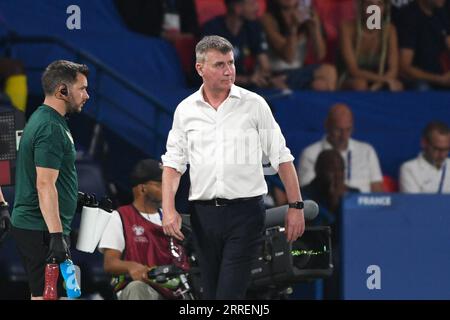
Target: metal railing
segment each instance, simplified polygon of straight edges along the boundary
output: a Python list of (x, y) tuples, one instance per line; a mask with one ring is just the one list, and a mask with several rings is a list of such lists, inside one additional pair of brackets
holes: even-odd
[[(166, 136), (161, 134), (158, 130), (161, 114), (171, 116), (173, 114), (165, 108), (163, 103), (153, 96), (149, 94), (141, 87), (135, 84), (131, 81), (102, 62), (97, 58), (91, 54), (83, 50), (76, 48), (69, 43), (57, 37), (49, 36), (21, 36), (12, 32), (0, 39), (0, 47), (3, 47), (6, 53), (10, 55), (15, 45), (22, 44), (48, 44), (55, 45), (66, 50), (70, 53), (74, 55), (74, 61), (80, 63), (86, 63), (95, 68), (95, 72), (96, 78), (94, 82), (93, 88), (96, 95), (95, 112), (95, 120), (99, 123), (98, 117), (99, 111), (104, 101), (105, 103), (121, 107), (121, 110), (134, 120), (149, 130), (155, 136), (153, 149), (153, 153), (157, 155), (160, 139), (166, 140)], [(155, 109), (155, 116), (152, 123), (150, 126), (148, 121), (144, 121), (125, 106), (121, 106), (120, 102), (115, 101), (108, 96), (101, 93), (100, 87), (103, 77), (108, 77), (116, 82), (123, 88), (140, 98), (146, 103)], [(128, 141), (139, 148), (141, 147), (136, 142)], [(45, 67), (40, 68), (36, 68), (32, 71), (42, 71)]]

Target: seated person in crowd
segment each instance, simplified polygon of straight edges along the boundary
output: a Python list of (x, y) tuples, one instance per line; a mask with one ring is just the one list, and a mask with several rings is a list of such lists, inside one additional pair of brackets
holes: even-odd
[(9, 210), (9, 206), (7, 202), (6, 202), (0, 187), (0, 246), (2, 245), (1, 244), (5, 239), (9, 232), (11, 228), (11, 224)]
[(269, 58), (273, 72), (286, 75), (286, 79), (288, 86), (292, 89), (308, 89), (326, 91), (331, 91), (336, 89), (337, 76), (335, 67), (327, 64), (319, 64), (305, 65), (308, 48), (312, 48), (314, 52), (313, 56), (319, 61), (325, 57), (326, 53), (326, 46), (320, 19), (316, 11), (310, 7), (306, 6), (300, 6), (299, 0), (268, 0), (267, 5), (267, 11), (262, 18), (262, 22), (267, 38), (269, 46)]
[(402, 12), (403, 8), (407, 6), (407, 5), (416, 0), (391, 0), (391, 20), (396, 26), (400, 18), (400, 13)]
[[(390, 23), (390, 0), (363, 0), (355, 2), (358, 4), (357, 13), (357, 18), (353, 21), (347, 21), (342, 24), (340, 28), (340, 49), (341, 71), (339, 83), (341, 89), (358, 90), (369, 90), (374, 91), (385, 88), (394, 91), (400, 91), (404, 87), (398, 79), (398, 67), (399, 69), (397, 34), (395, 26)], [(381, 29), (368, 29), (367, 22), (370, 16), (367, 12), (367, 8), (372, 5), (380, 6), (382, 17)]]
[(313, 180), (308, 184), (302, 187), (301, 189), (306, 198), (311, 199), (317, 202), (321, 208), (321, 210), (326, 210), (331, 216), (329, 218), (336, 220), (338, 212), (340, 211), (341, 200), (345, 193), (350, 192), (360, 192), (357, 188), (348, 187), (345, 183), (345, 163), (339, 151), (331, 149), (321, 151), (314, 166), (315, 176)]
[(249, 88), (255, 87), (262, 88), (273, 87), (279, 89), (286, 89), (285, 76), (273, 76), (267, 54), (267, 43), (260, 23), (257, 19), (258, 9), (258, 4), (257, 0), (225, 0), (227, 10), (226, 15), (216, 17), (205, 24), (202, 30), (203, 36), (212, 35), (218, 35), (223, 37), (230, 41), (233, 45), (236, 70), (236, 85)]
[(339, 277), (340, 259), (340, 246), (339, 242), (340, 238), (340, 234), (339, 230), (341, 214), (341, 201), (346, 192), (359, 192), (359, 189), (348, 187), (345, 183), (345, 165), (342, 156), (337, 150), (329, 149), (320, 152), (314, 167), (315, 173), (315, 178), (307, 185), (300, 189), (305, 198), (315, 200), (319, 206), (319, 223), (326, 225), (330, 225), (332, 230), (331, 234), (333, 257), (333, 262), (335, 269), (332, 276), (324, 280), (324, 299), (340, 299), (340, 281)]
[[(153, 300), (167, 298), (173, 298), (172, 292), (168, 289), (149, 281), (147, 273), (155, 266), (173, 264), (177, 264), (181, 267), (186, 267), (186, 255), (182, 253), (183, 249), (176, 241), (165, 236), (162, 227), (162, 215), (161, 206), (162, 188), (161, 184), (162, 172), (161, 166), (157, 161), (150, 159), (140, 161), (131, 172), (131, 180), (134, 200), (132, 204), (120, 207), (113, 214), (99, 243), (99, 249), (104, 255), (104, 266), (105, 272), (119, 277), (115, 289), (117, 296), (119, 300)], [(182, 256), (182, 261), (175, 261), (170, 249), (171, 244), (175, 246)]]
[(154, 37), (161, 37), (175, 44), (178, 38), (189, 37), (193, 37), (198, 35), (199, 28), (195, 4), (195, 0), (115, 0), (116, 6), (124, 21), (131, 30)]
[(346, 172), (345, 173), (345, 183), (349, 186), (358, 189), (362, 192), (383, 192), (383, 178), (377, 155), (373, 147), (366, 143), (351, 139), (353, 128), (353, 115), (349, 107), (344, 104), (337, 104), (331, 107), (325, 122), (326, 136), (321, 140), (305, 148), (300, 157), (298, 172), (301, 187), (310, 183), (315, 177), (314, 167), (318, 156), (322, 150), (333, 149), (339, 151), (344, 160)]
[(410, 193), (450, 193), (450, 162), (448, 155), (450, 148), (450, 130), (447, 124), (437, 121), (428, 124), (423, 131), (421, 141), (422, 151), (417, 158), (408, 161), (403, 164), (400, 169), (399, 186), (401, 192)]
[(399, 34), (400, 58), (400, 75), (405, 78), (405, 83), (408, 88), (422, 90), (433, 89), (446, 89), (450, 88), (450, 72), (444, 72), (441, 62), (441, 54), (449, 54), (450, 44), (450, 23), (448, 15), (444, 8), (445, 0), (417, 0), (402, 9), (397, 27)]

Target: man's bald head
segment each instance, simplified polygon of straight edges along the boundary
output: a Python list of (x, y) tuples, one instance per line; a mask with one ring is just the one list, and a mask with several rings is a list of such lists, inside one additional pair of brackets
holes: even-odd
[(333, 148), (339, 151), (346, 150), (348, 146), (348, 142), (351, 136), (353, 129), (353, 115), (351, 110), (347, 105), (342, 103), (339, 103), (332, 106), (329, 111), (325, 123), (325, 127), (327, 134), (327, 139), (329, 143), (333, 146)]

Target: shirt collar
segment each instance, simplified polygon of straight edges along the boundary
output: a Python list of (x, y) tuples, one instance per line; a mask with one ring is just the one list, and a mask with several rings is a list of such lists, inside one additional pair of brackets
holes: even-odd
[[(333, 148), (331, 144), (328, 142), (326, 134), (322, 139), (322, 149), (325, 150), (331, 149)], [(354, 150), (354, 141), (351, 137), (349, 140), (347, 149), (343, 151), (344, 153), (350, 151), (350, 150)]]
[[(436, 171), (440, 171), (444, 168), (443, 167), (442, 165), (439, 169), (434, 166), (425, 159), (423, 152), (420, 152), (418, 156), (418, 159), (420, 166), (425, 167), (431, 168), (435, 170)], [(448, 159), (449, 161), (448, 157), (445, 161), (446, 164), (448, 164)]]
[[(241, 99), (241, 93), (239, 87), (233, 84), (230, 90), (228, 97), (232, 97), (236, 98)], [(204, 100), (203, 91), (204, 84), (202, 84), (199, 89), (195, 94), (195, 101), (197, 102), (201, 102), (206, 104), (208, 103)]]

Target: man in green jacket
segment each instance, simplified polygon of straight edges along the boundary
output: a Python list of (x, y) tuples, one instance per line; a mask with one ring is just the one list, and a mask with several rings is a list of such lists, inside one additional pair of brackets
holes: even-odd
[[(78, 184), (75, 166), (76, 153), (73, 140), (65, 116), (70, 113), (81, 112), (83, 106), (88, 99), (87, 86), (88, 66), (60, 60), (52, 63), (47, 67), (42, 77), (42, 85), (45, 95), (45, 99), (43, 103), (31, 116), (24, 130), (19, 147), (16, 170), (16, 185), (15, 200), (12, 215), (12, 234), (16, 242), (28, 276), (32, 299), (42, 299), (44, 287), (44, 277), (45, 265), (50, 262), (60, 263), (70, 256), (69, 245), (70, 226), (77, 207)], [(61, 281), (58, 287), (58, 297), (63, 295)]]

